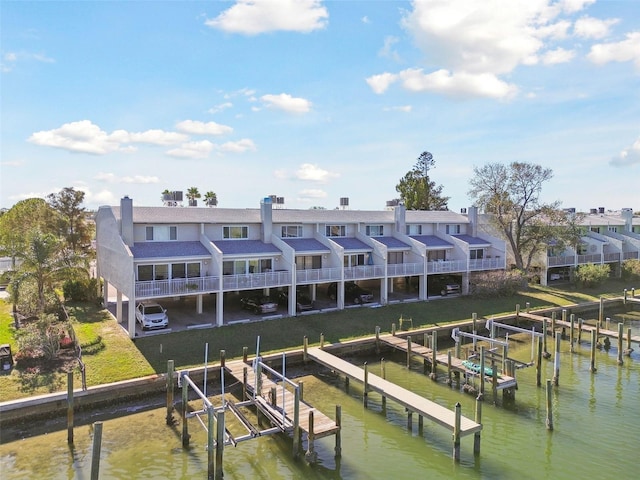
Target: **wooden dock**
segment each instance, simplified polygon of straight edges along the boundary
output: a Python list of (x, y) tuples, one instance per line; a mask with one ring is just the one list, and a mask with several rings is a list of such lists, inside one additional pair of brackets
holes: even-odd
[[(454, 432), (456, 419), (455, 412), (384, 379), (373, 374), (367, 372), (368, 390), (376, 392), (398, 403), (409, 411), (414, 412)], [(365, 380), (365, 374), (364, 370), (323, 350), (319, 348), (310, 348), (307, 352), (308, 357), (318, 363), (332, 370), (364, 384)], [(466, 417), (461, 416), (459, 436), (477, 433), (482, 430), (482, 425)]]
[[(294, 427), (294, 416), (295, 402), (294, 393), (285, 388), (283, 393), (283, 386), (272, 381), (266, 374), (261, 373), (261, 391), (255, 394), (255, 403), (257, 408), (276, 425), (284, 431), (292, 431)], [(312, 437), (316, 439), (335, 434), (340, 430), (340, 426), (333, 420), (301, 399), (299, 403), (299, 428), (308, 435), (310, 431), (309, 424), (309, 412), (313, 411), (313, 428)], [(256, 382), (255, 373), (251, 364), (240, 360), (225, 362), (225, 370), (242, 384), (244, 380), (244, 370), (247, 369), (246, 389), (249, 396), (253, 397)], [(275, 387), (275, 405), (271, 401), (271, 391)], [(283, 418), (283, 408), (285, 414)]]
[[(601, 337), (609, 337), (618, 340), (618, 332), (616, 331), (605, 329), (583, 323), (582, 330), (590, 334), (592, 330), (596, 330)], [(520, 312), (519, 317), (529, 320), (539, 322), (545, 321), (550, 323), (552, 320), (551, 318), (533, 314)], [(555, 321), (555, 325), (564, 327), (571, 328), (571, 322), (557, 319)], [(640, 335), (631, 335), (631, 341), (640, 344)], [(575, 329), (579, 328), (578, 322), (574, 322), (574, 327)], [(627, 336), (623, 334), (624, 340), (627, 340)]]
[[(390, 335), (384, 335), (379, 337), (381, 343), (385, 344), (403, 352), (407, 353), (409, 349), (409, 343), (406, 338)], [(430, 364), (433, 362), (433, 350), (417, 343), (411, 341), (411, 354), (422, 358)], [(463, 363), (464, 360), (451, 356), (451, 367), (452, 371), (461, 373), (468, 376), (476, 376), (479, 374), (467, 368)], [(518, 385), (515, 378), (504, 374), (500, 374), (497, 379), (497, 384), (496, 389), (499, 390), (514, 388)], [(446, 368), (449, 366), (449, 358), (447, 354), (436, 354), (436, 363)], [(493, 378), (489, 375), (485, 375), (485, 381), (491, 383)]]

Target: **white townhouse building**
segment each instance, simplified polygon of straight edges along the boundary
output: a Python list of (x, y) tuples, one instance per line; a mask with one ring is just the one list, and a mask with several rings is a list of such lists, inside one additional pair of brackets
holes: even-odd
[(541, 259), (541, 283), (545, 285), (558, 281), (570, 280), (576, 267), (585, 264), (609, 264), (613, 275), (620, 276), (622, 262), (628, 259), (640, 259), (640, 217), (634, 217), (632, 208), (625, 208), (618, 212), (606, 211), (603, 207), (596, 209), (591, 209), (589, 214), (585, 214), (579, 223), (582, 229), (581, 241), (578, 245), (561, 249), (552, 244), (548, 246), (546, 258)]
[[(105, 304), (109, 286), (117, 292), (116, 317), (120, 323), (123, 318), (123, 297), (128, 299), (128, 330), (132, 339), (135, 335), (135, 305), (141, 301), (191, 296), (195, 297), (196, 312), (219, 327), (225, 324), (225, 305), (230, 306), (234, 298), (256, 292), (266, 294), (274, 290), (286, 290), (288, 305), (282, 307), (289, 316), (296, 316), (296, 295), (302, 290), (314, 300), (322, 298), (332, 309), (342, 309), (354, 300), (345, 296), (346, 282), (355, 282), (373, 292), (376, 299), (382, 305), (389, 303), (397, 291), (409, 292), (417, 300), (426, 300), (430, 294), (438, 294), (443, 283), (458, 283), (464, 294), (468, 293), (469, 277), (473, 272), (506, 269), (505, 242), (477, 230), (477, 209), (471, 208), (468, 215), (447, 211), (407, 211), (401, 204), (392, 210), (371, 211), (349, 210), (302, 210), (273, 208), (271, 197), (265, 198), (257, 209), (174, 207), (134, 207), (132, 198), (124, 197), (119, 206), (101, 206), (96, 214), (97, 276), (104, 280)], [(335, 282), (335, 298), (326, 298), (327, 288)]]

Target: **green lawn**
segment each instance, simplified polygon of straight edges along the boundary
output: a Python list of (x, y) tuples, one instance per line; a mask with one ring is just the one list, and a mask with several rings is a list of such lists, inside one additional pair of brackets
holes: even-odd
[[(221, 328), (197, 329), (139, 338), (132, 342), (106, 310), (100, 310), (91, 305), (69, 305), (68, 309), (80, 343), (85, 345), (83, 358), (86, 365), (86, 377), (88, 386), (123, 380), (166, 371), (167, 360), (173, 359), (177, 369), (203, 365), (204, 361), (204, 344), (209, 343), (209, 363), (217, 362), (220, 350), (225, 349), (227, 358), (241, 357), (243, 346), (248, 347), (251, 354), (255, 351), (257, 337), (261, 336), (261, 353), (298, 348), (302, 346), (304, 336), (308, 336), (310, 344), (318, 344), (322, 332), (326, 341), (332, 343), (374, 334), (376, 325), (384, 332), (390, 332), (392, 323), (398, 324), (398, 317), (412, 318), (414, 328), (469, 319), (475, 311), (480, 318), (513, 312), (517, 303), (523, 308), (528, 301), (533, 309), (599, 300), (600, 296), (620, 296), (624, 288), (631, 288), (618, 280), (611, 280), (597, 289), (556, 288), (535, 286), (515, 296), (507, 298), (483, 299), (463, 297), (425, 302), (404, 303), (375, 308), (355, 308), (342, 311), (234, 325)], [(66, 372), (47, 375), (34, 375), (14, 368), (11, 373), (0, 374), (0, 399), (7, 400), (66, 389)], [(15, 352), (10, 305), (0, 301), (0, 343), (12, 343)], [(75, 385), (81, 386), (80, 373), (76, 366), (74, 370)]]

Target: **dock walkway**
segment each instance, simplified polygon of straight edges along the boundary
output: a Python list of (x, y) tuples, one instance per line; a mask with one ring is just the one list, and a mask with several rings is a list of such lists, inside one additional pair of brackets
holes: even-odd
[[(589, 333), (593, 330), (597, 330), (600, 336), (603, 336), (618, 339), (618, 333), (619, 332), (601, 328), (583, 323), (582, 330)], [(520, 312), (519, 316), (526, 319), (539, 322), (548, 321), (546, 322), (551, 322), (551, 318), (533, 314)], [(556, 319), (554, 324), (564, 327), (571, 328), (571, 322)], [(631, 335), (631, 341), (640, 344), (640, 335)], [(574, 328), (579, 328), (578, 322), (574, 322)], [(626, 335), (623, 334), (624, 340), (626, 340)]]
[[(408, 342), (406, 338), (390, 335), (384, 335), (379, 337), (381, 342), (405, 353), (408, 351)], [(411, 353), (422, 358), (431, 364), (433, 360), (433, 350), (417, 343), (411, 342)], [(469, 376), (477, 376), (478, 374), (463, 365), (463, 360), (452, 356), (451, 361), (451, 370)], [(509, 389), (517, 386), (516, 378), (502, 374), (497, 377), (497, 390)], [(436, 363), (448, 368), (448, 354), (436, 354)], [(489, 375), (485, 375), (485, 380), (491, 384), (493, 378)]]
[[(368, 390), (376, 392), (396, 402), (408, 410), (429, 419), (453, 432), (455, 428), (455, 412), (384, 379), (373, 374), (367, 373)], [(364, 370), (317, 347), (308, 349), (307, 353), (309, 358), (326, 367), (364, 384)], [(461, 416), (459, 436), (473, 434), (482, 430), (482, 425), (466, 417)]]
[[(261, 378), (261, 390), (255, 397), (257, 407), (275, 424), (281, 427), (283, 431), (292, 431), (294, 426), (294, 416), (295, 400), (293, 392), (285, 388), (283, 397), (283, 386), (272, 381), (266, 374), (262, 373)], [(313, 435), (316, 439), (335, 434), (340, 428), (335, 421), (302, 400), (299, 401), (299, 426), (302, 431), (309, 434), (309, 412), (313, 410), (314, 422)], [(244, 369), (247, 368), (246, 388), (248, 395), (253, 396), (256, 383), (255, 373), (250, 363), (246, 363), (241, 360), (225, 362), (225, 370), (241, 383), (244, 383)], [(272, 388), (276, 388), (276, 404), (272, 405), (269, 400)], [(285, 414), (283, 420), (283, 405)]]

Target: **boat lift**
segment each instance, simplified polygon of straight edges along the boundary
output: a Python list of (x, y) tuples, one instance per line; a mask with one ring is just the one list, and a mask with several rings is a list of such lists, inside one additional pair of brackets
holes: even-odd
[[(489, 318), (486, 323), (486, 328), (491, 332), (490, 334), (492, 339), (495, 339), (496, 335), (496, 328), (501, 328), (510, 331), (527, 334), (531, 334), (531, 362), (535, 361), (535, 337), (543, 337), (543, 333), (535, 331), (535, 325), (530, 330), (519, 327), (497, 322)], [(522, 366), (529, 366), (528, 364), (522, 364)], [(506, 337), (508, 342), (508, 331)]]

